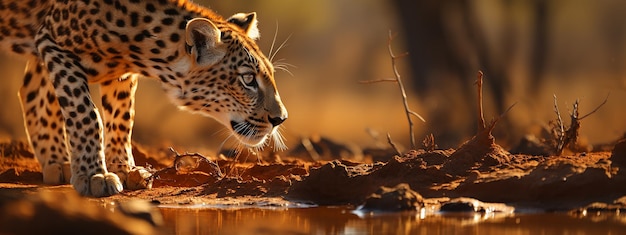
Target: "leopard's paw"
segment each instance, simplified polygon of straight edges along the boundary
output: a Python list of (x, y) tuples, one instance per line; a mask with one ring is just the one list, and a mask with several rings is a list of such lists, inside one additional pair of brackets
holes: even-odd
[(88, 196), (101, 197), (113, 195), (118, 193), (123, 190), (123, 186), (119, 178), (116, 174), (112, 173), (106, 173), (102, 174), (95, 174), (91, 176), (84, 175), (84, 174), (72, 176), (71, 181), (73, 186), (81, 195)]
[(43, 179), (44, 184), (54, 185), (65, 184), (69, 183), (71, 176), (70, 163), (69, 162), (65, 163), (55, 163), (46, 165), (42, 167)]

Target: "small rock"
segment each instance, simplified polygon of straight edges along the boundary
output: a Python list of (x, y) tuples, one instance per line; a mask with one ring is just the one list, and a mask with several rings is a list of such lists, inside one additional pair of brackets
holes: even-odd
[(413, 211), (418, 210), (424, 206), (424, 202), (422, 196), (418, 193), (410, 189), (410, 185), (402, 183), (393, 188), (381, 187), (374, 193), (367, 198), (361, 209), (365, 210), (386, 211)]
[(442, 212), (476, 212), (479, 210), (478, 205), (479, 201), (474, 199), (464, 198), (460, 198), (458, 199), (454, 199), (448, 202), (443, 203), (440, 208), (441, 213)]
[(475, 213), (473, 212), (487, 213), (491, 213), (495, 212), (502, 213), (514, 213), (514, 208), (501, 203), (485, 203), (475, 199), (471, 198), (462, 198), (456, 198), (442, 204), (439, 210), (441, 212), (468, 212)]
[(538, 138), (533, 135), (526, 135), (520, 140), (517, 146), (510, 150), (510, 153), (515, 154), (523, 154), (535, 156), (549, 156), (551, 151), (550, 152), (550, 147), (543, 143)]

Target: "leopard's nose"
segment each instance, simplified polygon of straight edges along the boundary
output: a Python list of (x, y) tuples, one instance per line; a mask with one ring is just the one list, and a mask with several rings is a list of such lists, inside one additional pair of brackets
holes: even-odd
[(268, 116), (268, 119), (270, 123), (271, 123), (273, 127), (275, 127), (283, 123), (287, 118), (287, 116), (282, 116), (274, 117)]

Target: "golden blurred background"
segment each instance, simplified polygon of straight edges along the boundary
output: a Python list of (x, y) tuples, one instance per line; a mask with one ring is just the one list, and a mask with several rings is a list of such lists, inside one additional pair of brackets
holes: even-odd
[[(610, 93), (607, 104), (582, 122), (581, 134), (591, 143), (603, 143), (618, 139), (626, 130), (626, 1), (608, 0), (543, 0), (513, 1), (509, 0), (451, 1), (317, 0), (313, 1), (261, 0), (198, 1), (199, 4), (209, 7), (226, 17), (238, 12), (257, 11), (262, 35), (258, 45), (268, 53), (278, 24), (277, 44), (292, 36), (277, 56), (296, 66), (290, 69), (294, 77), (285, 72), (278, 72), (276, 78), (281, 96), (290, 113), (283, 129), (289, 146), (297, 145), (301, 136), (322, 135), (337, 141), (369, 146), (377, 143), (371, 132), (390, 133), (396, 142), (408, 147), (408, 127), (397, 85), (390, 83), (363, 85), (357, 81), (394, 77), (386, 45), (389, 30), (398, 34), (392, 45), (396, 55), (408, 51), (410, 55), (398, 60), (398, 69), (404, 80), (411, 108), (425, 117), (426, 123), (416, 122), (415, 130), (418, 143), (427, 134), (432, 133), (441, 148), (456, 147), (472, 136), (476, 129), (475, 81), (478, 70), (485, 71), (485, 115), (487, 119), (498, 115), (511, 104), (517, 103), (497, 127), (494, 134), (498, 143), (511, 148), (524, 134), (537, 134), (542, 126), (555, 118), (552, 95), (557, 95), (561, 113), (566, 114), (575, 100), (579, 97), (581, 115), (591, 111)], [(217, 149), (228, 135), (224, 128), (209, 118), (180, 111), (169, 102), (155, 79), (142, 79), (138, 89), (134, 141), (144, 144), (166, 144), (190, 148)], [(20, 59), (2, 54), (0, 68), (4, 75), (0, 82), (0, 136), (25, 139), (20, 106), (17, 96), (25, 63)], [(92, 91), (97, 94), (97, 86), (92, 86)]]

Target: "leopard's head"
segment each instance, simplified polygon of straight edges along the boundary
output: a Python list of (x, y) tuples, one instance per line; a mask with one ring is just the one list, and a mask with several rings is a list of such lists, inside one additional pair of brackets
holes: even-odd
[(189, 59), (190, 67), (181, 90), (183, 94), (179, 94), (179, 105), (184, 108), (214, 118), (230, 129), (232, 134), (242, 143), (250, 147), (263, 147), (271, 138), (277, 148), (284, 148), (282, 137), (278, 130), (279, 125), (287, 119), (288, 113), (280, 98), (274, 78), (275, 69), (273, 65), (257, 46), (256, 41), (259, 36), (257, 26), (256, 13), (244, 14), (240, 13), (220, 22), (216, 22), (203, 18), (192, 19), (187, 23), (185, 33), (185, 50)]

